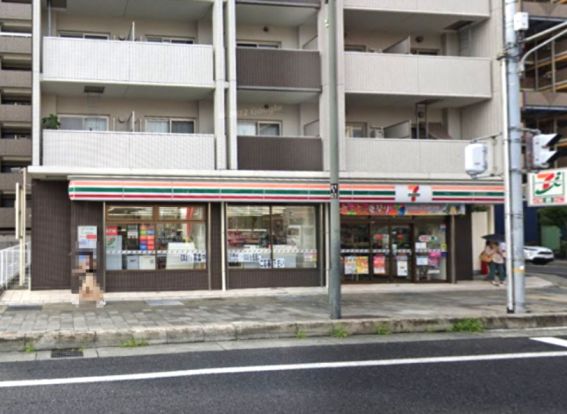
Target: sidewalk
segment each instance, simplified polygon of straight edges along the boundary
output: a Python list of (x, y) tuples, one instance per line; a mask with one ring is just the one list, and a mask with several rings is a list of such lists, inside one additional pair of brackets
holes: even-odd
[(375, 334), (379, 331), (402, 332), (447, 331), (458, 318), (480, 318), (488, 329), (548, 326), (567, 326), (567, 289), (550, 283), (538, 277), (528, 277), (527, 282), (527, 301), (530, 313), (526, 315), (506, 315), (506, 288), (493, 286), (483, 281), (462, 282), (456, 285), (400, 285), (344, 286), (342, 299), (343, 321), (329, 321), (326, 293), (324, 289), (268, 289), (222, 292), (105, 293), (106, 306), (100, 308), (71, 305), (72, 295), (65, 291), (31, 292), (22, 290), (6, 291), (0, 300), (0, 350), (21, 350), (27, 344), (38, 350), (69, 347), (118, 346), (133, 338), (151, 344), (282, 337), (327, 336), (339, 323), (346, 334)]

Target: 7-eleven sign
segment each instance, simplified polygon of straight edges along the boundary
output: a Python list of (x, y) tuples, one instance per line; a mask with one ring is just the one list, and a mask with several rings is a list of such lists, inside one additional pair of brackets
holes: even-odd
[(529, 187), (529, 191), (528, 204), (531, 206), (540, 206), (563, 205), (567, 204), (567, 199), (565, 178), (567, 173), (567, 170), (562, 169), (560, 170), (546, 170), (530, 174), (528, 179)]
[(395, 190), (395, 196), (396, 202), (405, 203), (427, 203), (432, 201), (432, 190), (431, 186), (414, 184), (412, 185), (396, 185)]

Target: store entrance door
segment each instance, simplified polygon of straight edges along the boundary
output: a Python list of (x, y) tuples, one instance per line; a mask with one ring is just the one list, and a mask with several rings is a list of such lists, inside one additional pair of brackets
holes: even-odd
[(396, 282), (409, 282), (413, 281), (413, 260), (412, 237), (412, 224), (394, 224), (390, 226), (391, 254), (390, 280)]
[(392, 224), (383, 221), (354, 220), (343, 222), (341, 248), (345, 282), (413, 282), (413, 260), (412, 239), (413, 229), (412, 224)]

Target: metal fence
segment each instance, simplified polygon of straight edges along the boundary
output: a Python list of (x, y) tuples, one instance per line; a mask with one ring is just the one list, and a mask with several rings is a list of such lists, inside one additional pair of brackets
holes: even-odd
[[(0, 250), (0, 289), (4, 289), (8, 287), (12, 280), (19, 276), (19, 264), (20, 246), (16, 245), (5, 249)], [(26, 274), (28, 271), (31, 260), (31, 246), (29, 242), (25, 246), (26, 262)], [(27, 280), (27, 273), (26, 278)]]

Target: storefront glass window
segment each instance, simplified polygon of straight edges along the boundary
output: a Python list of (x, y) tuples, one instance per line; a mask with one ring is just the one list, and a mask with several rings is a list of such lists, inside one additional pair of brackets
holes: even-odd
[(273, 206), (272, 211), (273, 245), (273, 268), (317, 268), (317, 263), (315, 209), (312, 207), (284, 206)]
[(110, 271), (115, 270), (158, 270), (181, 269), (206, 269), (207, 254), (206, 227), (204, 207), (198, 206), (175, 207), (147, 206), (120, 206), (107, 206), (105, 239), (106, 245), (106, 269)]
[(446, 226), (443, 222), (416, 223), (415, 228), (415, 244), (416, 266), (417, 277), (418, 281), (445, 281), (447, 278), (447, 255), (446, 232)]
[(305, 206), (229, 206), (227, 212), (228, 225), (227, 229), (228, 259), (230, 268), (266, 268), (316, 268), (318, 263), (315, 207)]

